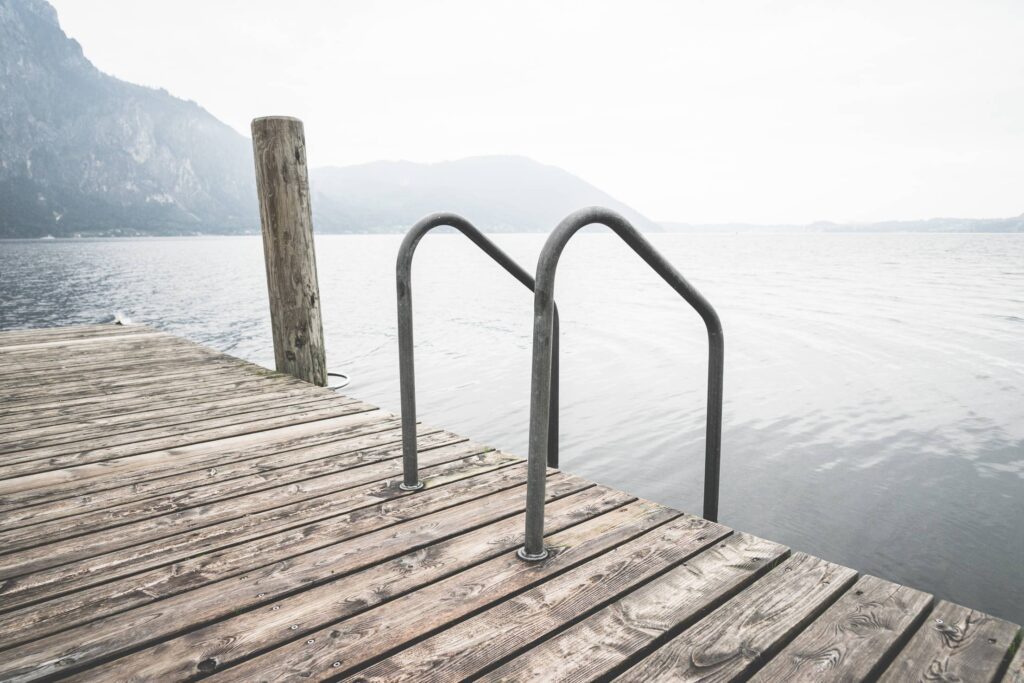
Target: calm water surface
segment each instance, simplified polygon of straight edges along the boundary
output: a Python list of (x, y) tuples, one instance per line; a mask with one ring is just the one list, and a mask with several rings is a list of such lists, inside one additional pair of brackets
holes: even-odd
[[(725, 524), (1021, 622), (1024, 617), (1024, 235), (658, 235), (651, 239), (717, 307), (725, 328), (727, 352), (721, 517)], [(566, 250), (556, 292), (562, 317), (562, 465), (565, 470), (689, 511), (701, 511), (706, 345), (700, 319), (612, 235), (583, 233)], [(0, 329), (109, 321), (115, 312), (271, 367), (273, 360), (261, 247), (258, 237), (0, 242)], [(420, 418), (516, 453), (526, 455), (532, 297), (457, 235), (432, 235), (421, 244), (414, 272)], [(398, 236), (323, 236), (316, 240), (330, 368), (354, 376), (347, 392), (393, 411), (399, 407), (393, 273)], [(532, 271), (543, 236), (497, 234), (495, 240)]]

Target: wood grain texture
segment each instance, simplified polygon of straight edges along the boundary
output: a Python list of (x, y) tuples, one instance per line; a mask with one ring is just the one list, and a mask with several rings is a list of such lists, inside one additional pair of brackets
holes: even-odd
[(325, 351), (315, 257), (304, 131), (302, 122), (285, 116), (253, 119), (251, 126), (270, 307), (277, 370), (323, 387), (327, 382)]
[(506, 682), (530, 680), (587, 681), (606, 676), (691, 624), (726, 599), (755, 580), (786, 556), (788, 549), (781, 545), (742, 533), (736, 533), (716, 544), (654, 581), (624, 596), (615, 602), (550, 639), (534, 644), (530, 649), (498, 668), (482, 676), (481, 680)]
[(358, 492), (341, 493), (250, 517), (103, 556), (95, 560), (64, 565), (8, 582), (5, 606), (28, 605), (0, 617), (5, 645), (119, 612), (245, 572), (268, 563), (289, 561), (292, 557), (331, 545), (344, 539), (437, 512), (519, 486), (526, 482), (523, 465), (496, 469), (470, 458), (463, 462), (447, 464), (425, 472), (426, 491), (412, 497), (391, 482)]
[(966, 681), (982, 683), (994, 681), (999, 674), (1019, 630), (1018, 626), (976, 611), (941, 600), (920, 626), (910, 641), (899, 653), (880, 679), (881, 683), (893, 683), (909, 681)]
[[(292, 641), (320, 628), (360, 613), (421, 587), (514, 549), (517, 527), (523, 525), (519, 516), (505, 519), (420, 549), (413, 550), (380, 564), (350, 575), (337, 582), (309, 590), (290, 598), (276, 602), (270, 609), (255, 610), (164, 643), (90, 672), (89, 676), (117, 680), (129, 678), (157, 680), (183, 679), (202, 671), (224, 668), (258, 652)], [(553, 530), (559, 530), (597, 516), (631, 501), (625, 494), (601, 487), (593, 487), (551, 503)], [(556, 496), (562, 496), (581, 481), (556, 477), (550, 484), (562, 489)]]
[[(99, 543), (93, 534), (109, 527), (119, 527), (117, 545), (131, 545), (152, 534), (155, 527), (165, 531), (168, 525), (146, 520), (173, 514), (177, 520), (188, 516), (188, 527), (194, 529), (219, 518), (234, 517), (258, 511), (259, 499), (283, 493), (288, 495), (290, 500), (313, 497), (327, 491), (333, 492), (392, 476), (401, 469), (396, 461), (401, 457), (401, 448), (391, 445), (373, 452), (360, 451), (360, 458), (325, 458), (238, 478), (224, 480), (163, 495), (155, 495), (140, 501), (88, 512), (82, 511), (73, 516), (0, 532), (0, 545), (6, 553), (46, 545), (50, 552), (69, 558), (58, 542), (84, 535), (88, 538), (71, 544), (87, 543), (100, 551), (114, 546)], [(443, 433), (420, 440), (424, 448), (425, 465), (435, 465), (485, 451), (486, 447)], [(0, 559), (0, 576), (3, 576), (3, 559)], [(196, 510), (196, 514), (185, 515), (185, 510)]]
[[(0, 556), (0, 579), (8, 579), (81, 559), (101, 556), (122, 548), (133, 547), (143, 542), (196, 530), (224, 521), (243, 518), (253, 514), (377, 481), (386, 486), (390, 478), (401, 472), (401, 462), (390, 460), (284, 486), (280, 486), (193, 508), (188, 508), (117, 527), (117, 533), (97, 532), (27, 549), (13, 554)], [(424, 452), (423, 463), (436, 464), (460, 461), (481, 448), (470, 441)], [(496, 452), (490, 452), (474, 456), (479, 465), (490, 468), (499, 468), (518, 462), (517, 458)]]
[(676, 519), (573, 569), (446, 630), (354, 675), (354, 681), (396, 682), (438, 680), (461, 680), (474, 675), (494, 663), (532, 645), (553, 631), (570, 624), (724, 538), (730, 532), (726, 528), (699, 518), (685, 516)]
[(1001, 683), (1024, 683), (1024, 646), (1021, 642), (1024, 633), (1019, 633), (1017, 637), (1017, 650), (1009, 664)]
[[(404, 522), (370, 533), (348, 537), (348, 543), (337, 542), (272, 564), (264, 564), (236, 578), (206, 584), (201, 587), (40, 639), (33, 640), (6, 651), (0, 670), (0, 679), (33, 680), (89, 665), (94, 661), (175, 636), (195, 624), (207, 623), (284, 599), (299, 591), (308, 591), (354, 572), (514, 513), (521, 505), (524, 493), (510, 490), (497, 493), (480, 503), (435, 513), (427, 518)], [(380, 525), (379, 515), (371, 523)]]
[(173, 680), (534, 680), (872, 680), (881, 672), (892, 680), (1021, 680), (1022, 654), (1014, 656), (1017, 627), (943, 603), (949, 622), (936, 633), (925, 595), (866, 576), (854, 586), (855, 572), (787, 549), (566, 474), (548, 469), (547, 540), (554, 555), (539, 564), (522, 562), (513, 552), (523, 543), (526, 462), (433, 426), (417, 426), (423, 491), (402, 492), (400, 418), (371, 405), (153, 330), (84, 326), (70, 329), (0, 333), (0, 624), (0, 680), (156, 681)]
[(663, 645), (639, 663), (615, 679), (622, 681), (727, 681), (745, 676), (767, 661), (782, 645), (822, 611), (855, 580), (855, 571), (798, 552), (751, 586), (693, 626)]
[(837, 601), (755, 675), (755, 681), (824, 683), (830, 681), (855, 682), (877, 677), (906, 637), (912, 632), (931, 605), (932, 597), (928, 594), (870, 576), (863, 576)]
[[(224, 483), (252, 475), (273, 473), (281, 469), (296, 470), (307, 464), (320, 462), (332, 464), (337, 470), (388, 458), (400, 436), (398, 421), (379, 416), (356, 424), (350, 428), (335, 432), (335, 440), (317, 446), (239, 460), (220, 460), (212, 467), (190, 467), (183, 462), (180, 474), (156, 475), (154, 479), (134, 485), (105, 488), (53, 500), (44, 500), (9, 509), (0, 509), (0, 517), (10, 529), (66, 518), (88, 512), (123, 507), (164, 494)], [(424, 426), (417, 434), (425, 449), (464, 441), (463, 437)]]
[(26, 449), (77, 443), (115, 433), (123, 442), (133, 439), (143, 440), (157, 429), (179, 428), (198, 429), (196, 425), (217, 418), (246, 414), (270, 408), (282, 408), (296, 405), (327, 401), (341, 406), (352, 401), (340, 396), (306, 392), (298, 388), (286, 391), (252, 395), (218, 396), (212, 401), (195, 400), (186, 409), (179, 405), (130, 415), (120, 415), (113, 417), (95, 417), (85, 420), (66, 419), (59, 424), (13, 430), (4, 437), (0, 450), (4, 454)]
[(362, 411), (360, 404), (339, 404), (320, 401), (312, 404), (267, 410), (246, 414), (237, 418), (226, 418), (198, 424), (193, 432), (187, 427), (181, 430), (167, 430), (170, 434), (162, 434), (127, 443), (120, 443), (116, 437), (100, 439), (93, 445), (87, 442), (73, 448), (32, 449), (12, 454), (8, 463), (0, 464), (0, 478), (11, 478), (109, 460), (194, 444), (218, 441), (228, 437), (256, 433), (279, 427), (308, 423)]
[(305, 448), (326, 446), (349, 436), (376, 431), (381, 422), (396, 419), (393, 415), (362, 405), (348, 415), (207, 442), (55, 470), (0, 481), (0, 512), (80, 496), (91, 496), (99, 492), (119, 488), (146, 491), (160, 490), (166, 476), (213, 470), (215, 475), (234, 463), (255, 463), (261, 458)]
[[(571, 568), (677, 517), (678, 513), (648, 502), (635, 502), (548, 537), (547, 543), (558, 552), (542, 563), (525, 563), (510, 550), (503, 555), (328, 628), (313, 632), (304, 640), (298, 640), (226, 671), (214, 678), (218, 680), (251, 681), (271, 681), (292, 679), (321, 680), (358, 668), (372, 658), (400, 647), (407, 642), (458, 621), (474, 611), (506, 598), (567, 569)], [(521, 519), (510, 548), (523, 543)]]

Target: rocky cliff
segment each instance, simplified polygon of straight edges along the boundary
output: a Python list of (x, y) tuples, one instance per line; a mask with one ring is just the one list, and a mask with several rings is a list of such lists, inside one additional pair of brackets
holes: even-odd
[[(181, 100), (165, 92), (130, 84), (100, 72), (84, 55), (81, 46), (61, 30), (55, 9), (44, 0), (0, 0), (0, 237), (67, 236), (77, 234), (166, 234), (256, 232), (259, 228), (250, 141), (193, 102)], [(404, 230), (425, 214), (443, 209), (461, 213), (484, 229), (546, 231), (573, 209), (599, 203), (622, 211), (644, 229), (659, 229), (657, 225), (593, 186), (560, 169), (519, 157), (481, 157), (436, 164), (386, 162), (312, 170), (314, 223), (321, 232), (375, 232)]]

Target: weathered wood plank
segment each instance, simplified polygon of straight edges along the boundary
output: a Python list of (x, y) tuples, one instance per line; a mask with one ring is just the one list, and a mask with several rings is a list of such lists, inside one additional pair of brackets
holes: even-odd
[[(323, 565), (310, 564), (305, 555), (312, 552), (337, 553), (326, 549), (371, 533), (371, 537), (350, 542), (357, 544), (380, 544), (365, 552), (356, 551), (346, 563), (361, 562), (385, 552), (409, 553), (416, 543), (428, 543), (441, 538), (462, 520), (466, 530), (504, 518), (519, 511), (524, 479), (521, 468), (482, 472), (468, 463), (449, 478), (461, 484), (472, 479), (472, 485), (439, 486), (435, 476), (433, 497), (398, 496), (386, 505), (379, 502), (285, 532), (245, 544), (245, 548), (233, 546), (130, 577), (38, 605), (36, 609), (23, 609), (0, 616), (2, 647), (15, 645), (189, 591), (285, 560), (295, 567), (309, 565), (308, 575), (315, 574), (317, 565), (326, 580), (342, 577), (342, 564), (330, 564), (330, 571), (323, 571)], [(593, 487), (589, 480), (553, 474), (551, 501), (577, 494)], [(573, 506), (595, 505), (610, 498), (596, 490), (586, 496), (573, 498)]]
[(167, 333), (157, 332), (142, 332), (132, 335), (111, 335), (84, 337), (77, 339), (59, 339), (48, 341), (34, 341), (18, 344), (6, 344), (2, 347), (5, 354), (24, 350), (46, 348), (58, 348), (76, 345), (97, 344), (109, 344), (121, 342), (122, 340), (165, 336)]
[[(9, 414), (0, 418), (11, 431), (9, 437), (13, 440), (21, 431), (64, 427), (68, 425), (119, 424), (128, 424), (145, 419), (146, 412), (156, 415), (170, 414), (173, 410), (189, 411), (196, 405), (206, 405), (226, 401), (243, 401), (247, 398), (255, 398), (268, 394), (300, 391), (304, 388), (294, 386), (295, 379), (252, 377), (232, 377), (220, 384), (192, 386), (142, 395), (137, 394), (124, 399), (105, 397), (95, 397), (90, 401), (79, 400), (61, 404), (56, 407)], [(307, 395), (319, 395), (319, 391), (331, 391), (323, 388), (317, 392), (306, 391)]]
[(152, 404), (194, 394), (217, 393), (221, 394), (230, 393), (234, 387), (243, 387), (257, 381), (269, 388), (273, 384), (283, 387), (299, 380), (275, 374), (268, 375), (246, 372), (241, 373), (233, 369), (226, 369), (210, 373), (175, 383), (159, 383), (150, 387), (133, 387), (123, 390), (69, 396), (52, 392), (40, 398), (19, 404), (4, 402), (0, 407), (0, 419), (20, 422), (38, 415), (47, 418), (63, 415), (77, 415), (81, 411), (117, 410), (141, 405), (145, 408)]
[(202, 443), (219, 441), (229, 437), (262, 432), (279, 427), (315, 422), (365, 411), (368, 407), (361, 403), (338, 405), (316, 403), (313, 407), (297, 406), (293, 409), (277, 409), (247, 414), (242, 422), (229, 419), (213, 421), (217, 426), (206, 425), (195, 431), (121, 444), (104, 445), (88, 449), (49, 455), (45, 454), (46, 449), (23, 451), (17, 454), (17, 462), (0, 464), (0, 479), (9, 479), (48, 471), (61, 470), (81, 465), (119, 459), (129, 456)]
[[(730, 679), (785, 680), (913, 680), (916, 675), (1024, 683), (1024, 655), (1014, 655), (1016, 627), (964, 609), (966, 627), (949, 623), (935, 635), (926, 595), (870, 577), (854, 582), (855, 572), (800, 554), (771, 569), (787, 549), (743, 534), (700, 538), (689, 525), (728, 530), (549, 469), (548, 533), (558, 552), (540, 565), (519, 561), (526, 468), (522, 461), (441, 430), (421, 426), (418, 437), (426, 491), (401, 492), (398, 417), (169, 335), (98, 328), (0, 335), (0, 582), (0, 679), (153, 680), (216, 678), (226, 680), (335, 679), (353, 674), (364, 680), (589, 680)], [(292, 417), (327, 405), (348, 411), (297, 422)]]
[[(396, 429), (389, 444), (372, 450), (364, 444), (361, 450), (347, 458), (337, 457), (322, 458), (288, 467), (280, 467), (249, 476), (224, 479), (167, 494), (151, 496), (142, 500), (89, 511), (79, 511), (75, 516), (65, 516), (55, 520), (10, 528), (0, 533), (0, 555), (40, 545), (50, 545), (64, 539), (93, 533), (107, 528), (141, 522), (146, 519), (211, 504), (229, 498), (247, 511), (245, 496), (293, 484), (304, 487), (307, 480), (315, 482), (313, 490), (321, 490), (319, 477), (336, 475), (332, 482), (338, 481), (338, 474), (383, 461), (401, 458), (400, 433)], [(425, 453), (444, 446), (452, 446), (465, 440), (449, 433), (434, 432), (417, 440)], [(390, 467), (385, 476), (376, 476), (382, 470), (354, 472), (353, 481), (363, 480), (368, 476), (379, 480), (391, 475), (394, 469)], [(481, 445), (467, 454), (486, 451)], [(444, 458), (458, 459), (449, 452)], [(348, 486), (339, 485), (333, 490), (340, 490)], [(1, 514), (0, 521), (7, 521)]]
[(240, 578), (212, 583), (169, 598), (20, 645), (5, 652), (5, 661), (0, 666), (0, 676), (16, 681), (33, 680), (87, 666), (93, 662), (177, 635), (198, 625), (229, 617), (242, 611), (262, 607), (271, 612), (273, 604), (301, 591), (307, 591), (362, 569), (405, 554), (511, 514), (521, 507), (525, 495), (520, 491), (510, 490), (497, 493), (473, 504), (437, 513), (424, 519), (400, 524), (338, 543), (277, 563), (250, 570)]
[[(511, 550), (495, 558), (329, 627), (310, 632), (305, 639), (296, 640), (266, 654), (247, 661), (216, 676), (216, 680), (251, 681), (271, 681), (292, 679), (323, 680), (359, 668), (370, 660), (401, 647), (413, 639), (428, 635), (491, 605), (601, 554), (678, 517), (679, 513), (646, 501), (637, 501), (548, 537), (547, 544), (555, 550), (553, 556), (541, 563), (524, 563)], [(522, 544), (521, 520), (511, 547)]]
[(30, 352), (6, 353), (0, 352), (0, 381), (16, 380), (19, 375), (40, 375), (47, 380), (57, 374), (89, 376), (107, 374), (114, 368), (129, 368), (134, 365), (143, 366), (156, 363), (170, 364), (179, 358), (204, 359), (238, 360), (206, 347), (200, 346), (170, 335), (162, 335), (156, 338), (127, 340), (120, 343), (103, 346), (92, 345), (74, 350), (52, 349)]
[(54, 386), (37, 387), (33, 389), (21, 389), (16, 392), (6, 393), (5, 407), (20, 409), (29, 406), (39, 407), (52, 400), (59, 390), (62, 400), (118, 395), (130, 391), (140, 391), (157, 392), (176, 386), (195, 386), (208, 381), (220, 381), (228, 374), (234, 379), (238, 378), (240, 373), (239, 368), (230, 363), (215, 359), (188, 367), (171, 369), (162, 374), (144, 373), (134, 376), (92, 382), (72, 383), (58, 383)]
[[(11, 511), (65, 500), (72, 504), (87, 505), (101, 494), (113, 496), (123, 493), (122, 501), (138, 500), (153, 494), (187, 488), (192, 484), (227, 478), (239, 472), (250, 474), (259, 472), (264, 458), (282, 457), (287, 459), (301, 455), (287, 455), (297, 450), (313, 459), (342, 452), (347, 439), (395, 428), (396, 416), (377, 410), (366, 410), (341, 417), (173, 449), (169, 449), (0, 481), (0, 513), (7, 519), (23, 519)], [(34, 518), (32, 511), (24, 510), (25, 517)]]
[(490, 665), (533, 645), (548, 634), (576, 621), (691, 557), (702, 550), (723, 540), (730, 530), (716, 524), (689, 517), (682, 517), (614, 549), (607, 553), (499, 604), (476, 616), (459, 623), (356, 674), (360, 681), (370, 681), (462, 680), (474, 676)]
[(674, 681), (729, 680), (747, 675), (764, 663), (791, 637), (822, 611), (855, 580), (855, 571), (798, 553), (693, 626), (663, 645), (637, 664), (615, 679), (623, 681)]
[[(411, 591), (508, 552), (513, 548), (522, 519), (517, 515), (401, 555), (345, 577), (339, 581), (306, 591), (275, 603), (271, 608), (249, 612), (161, 644), (89, 673), (92, 678), (118, 679), (130, 675), (156, 680), (185, 679), (198, 673), (223, 668), (271, 647), (292, 641), (310, 631), (363, 612)], [(601, 487), (596, 487), (563, 498), (551, 505), (552, 531), (559, 531), (632, 501), (630, 496)], [(515, 509), (521, 510), (522, 497)]]
[(126, 344), (116, 353), (89, 353), (78, 357), (66, 356), (58, 359), (41, 353), (36, 359), (29, 356), (18, 358), (10, 356), (0, 359), (0, 382), (6, 390), (33, 386), (33, 381), (40, 388), (57, 384), (87, 387), (90, 383), (98, 385), (118, 379), (146, 375), (171, 374), (176, 368), (215, 366), (242, 368), (247, 362), (169, 337), (162, 345), (136, 343), (132, 345)]
[(155, 332), (155, 328), (142, 324), (120, 325), (112, 323), (98, 323), (94, 324), (85, 324), (65, 325), (54, 327), (44, 327), (9, 329), (0, 331), (0, 347), (34, 341), (52, 341), (56, 339), (67, 339), (82, 338), (94, 336), (107, 336)]
[(862, 576), (857, 583), (754, 676), (755, 681), (801, 682), (856, 681), (875, 679), (889, 662), (904, 640), (914, 629), (931, 605), (932, 597), (928, 594), (870, 576)]
[(10, 433), (0, 443), (0, 460), (4, 460), (8, 454), (45, 449), (49, 451), (75, 452), (98, 445), (116, 445), (198, 430), (209, 425), (221, 424), (228, 420), (241, 420), (246, 415), (273, 410), (289, 410), (301, 405), (306, 407), (351, 404), (355, 401), (339, 396), (328, 396), (294, 391), (226, 399), (210, 403), (196, 403), (194, 410), (182, 410), (178, 408), (155, 415), (151, 413), (134, 422), (123, 420), (97, 420), (90, 423), (69, 421), (55, 428), (47, 428)]
[(608, 676), (687, 627), (762, 575), (788, 554), (788, 548), (744, 533), (735, 533), (654, 581), (634, 591), (550, 639), (533, 645), (528, 650), (480, 678), (486, 681), (514, 681), (537, 680), (584, 681)]
[(524, 466), (496, 467), (491, 461), (475, 456), (423, 470), (429, 490), (410, 497), (392, 479), (360, 489), (335, 493), (104, 555), (93, 559), (61, 566), (9, 580), (3, 587), (6, 607), (21, 607), (45, 600), (52, 601), (21, 612), (33, 623), (48, 619), (67, 624), (78, 613), (82, 619), (111, 611), (117, 611), (275, 561), (281, 561), (367, 531), (434, 512), (525, 483)]
[(918, 629), (910, 641), (897, 655), (880, 679), (881, 683), (892, 683), (923, 680), (968, 681), (982, 683), (996, 680), (1019, 630), (1018, 626), (976, 611), (941, 600)]
[[(32, 547), (15, 553), (0, 555), (0, 580), (89, 557), (94, 557), (143, 542), (206, 526), (295, 502), (393, 477), (401, 472), (401, 460), (391, 459), (359, 467), (232, 497), (204, 502), (202, 492), (193, 496), (191, 490), (168, 500), (156, 501), (167, 508), (166, 513), (117, 526), (117, 533), (94, 532)], [(483, 451), (487, 448), (469, 441), (425, 451), (420, 459), (424, 466), (456, 461)], [(492, 451), (479, 457), (497, 467), (520, 461), (517, 457)]]
[[(137, 485), (123, 486), (0, 512), (0, 520), (5, 528), (14, 529), (30, 525), (36, 525), (103, 510), (126, 509), (130, 506), (155, 497), (213, 485), (222, 485), (233, 480), (255, 475), (277, 477), (278, 469), (293, 472), (304, 465), (317, 463), (334, 467), (338, 471), (392, 457), (394, 446), (400, 442), (401, 433), (394, 419), (362, 424), (327, 444), (287, 451), (268, 456), (218, 462), (214, 467), (196, 470), (185, 467), (182, 473), (159, 477)], [(462, 437), (430, 427), (423, 427), (417, 431), (419, 442), (424, 449), (465, 441)]]
[[(295, 414), (322, 413), (356, 404), (337, 396), (317, 396), (307, 401), (291, 401), (282, 403), (268, 402), (254, 410), (242, 411), (231, 409), (211, 417), (123, 432), (116, 430), (100, 431), (99, 435), (86, 435), (85, 440), (49, 445), (36, 446), (0, 453), (0, 476), (4, 476), (7, 468), (20, 464), (44, 461), (48, 464), (65, 463), (84, 453), (106, 452), (109, 456), (116, 457), (194, 443), (194, 434), (213, 434), (215, 430), (226, 429), (225, 436), (233, 435), (240, 424), (267, 423)], [(199, 440), (216, 440), (208, 436)], [(249, 433), (252, 428), (240, 433)]]

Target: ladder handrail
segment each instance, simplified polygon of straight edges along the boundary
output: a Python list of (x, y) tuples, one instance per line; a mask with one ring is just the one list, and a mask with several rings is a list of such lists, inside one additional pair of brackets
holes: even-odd
[(544, 560), (549, 553), (543, 544), (546, 471), (546, 456), (550, 441), (547, 417), (552, 406), (548, 389), (552, 368), (552, 350), (557, 338), (553, 323), (554, 281), (559, 258), (569, 239), (580, 229), (591, 224), (604, 224), (620, 237), (678, 293), (695, 309), (705, 322), (709, 340), (708, 405), (706, 436), (704, 499), (704, 518), (717, 522), (720, 461), (723, 381), (724, 367), (724, 340), (720, 321), (713, 307), (626, 219), (617, 213), (601, 207), (588, 207), (570, 214), (551, 233), (539, 256), (536, 275), (529, 439), (529, 452), (525, 531), (525, 545), (517, 551), (520, 558), (530, 561)]
[[(432, 229), (443, 226), (455, 228), (467, 237), (503, 268), (531, 291), (535, 289), (534, 278), (466, 219), (454, 213), (440, 212), (425, 216), (408, 231), (399, 249), (396, 266), (400, 389), (403, 462), (403, 481), (399, 488), (411, 491), (424, 487), (418, 476), (418, 457), (417, 444), (411, 272), (413, 255), (420, 240)], [(551, 395), (549, 419), (545, 424), (552, 441), (546, 450), (546, 465), (558, 467), (558, 350), (556, 342), (548, 387)], [(555, 307), (552, 324), (557, 333), (558, 315)]]

